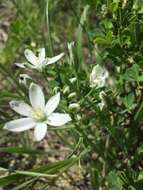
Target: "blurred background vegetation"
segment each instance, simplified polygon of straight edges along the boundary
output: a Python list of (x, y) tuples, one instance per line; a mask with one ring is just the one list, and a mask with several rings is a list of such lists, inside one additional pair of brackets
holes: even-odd
[[(47, 12), (48, 1), (38, 1), (25, 0), (15, 1), (1, 1), (1, 32), (3, 36), (5, 43), (3, 48), (1, 48), (1, 63), (12, 62), (16, 59), (17, 53), (21, 53), (26, 47), (33, 46), (39, 47), (44, 46), (46, 47), (49, 54), (52, 54), (49, 43), (49, 39), (48, 32), (50, 26), (51, 34), (51, 40), (54, 41), (54, 49), (56, 52), (58, 46), (61, 50), (65, 50), (68, 41), (74, 41), (77, 35), (77, 31), (80, 20), (80, 16), (84, 6), (84, 2), (80, 1), (70, 1), (72, 2), (64, 1), (59, 1), (57, 0), (53, 2), (49, 2), (49, 11)], [(48, 26), (47, 14), (49, 14), (50, 22)], [(87, 27), (88, 26), (84, 27), (85, 32), (88, 33)]]

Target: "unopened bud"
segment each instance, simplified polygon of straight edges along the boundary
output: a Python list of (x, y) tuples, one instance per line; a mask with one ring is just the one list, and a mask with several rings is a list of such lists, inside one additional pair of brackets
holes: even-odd
[(28, 80), (32, 80), (32, 79), (29, 75), (25, 74), (20, 74), (19, 77), (19, 83), (24, 85), (27, 86), (27, 84)]
[(78, 78), (74, 77), (70, 79), (69, 79), (71, 83), (73, 83), (77, 81), (77, 79)]
[(80, 105), (77, 103), (71, 103), (69, 106), (70, 111), (71, 110), (75, 110), (78, 111), (80, 109)]
[(63, 94), (66, 94), (70, 92), (70, 87), (69, 86), (65, 86), (63, 90)]
[(82, 117), (80, 116), (82, 115), (77, 114), (77, 120), (80, 121)]
[(36, 43), (35, 42), (31, 42), (31, 44), (29, 44), (33, 47), (36, 47)]
[(68, 99), (72, 99), (76, 97), (76, 93), (74, 92), (72, 93), (70, 93), (68, 97)]
[(53, 91), (55, 94), (59, 92), (60, 88), (57, 86), (55, 87), (54, 87)]

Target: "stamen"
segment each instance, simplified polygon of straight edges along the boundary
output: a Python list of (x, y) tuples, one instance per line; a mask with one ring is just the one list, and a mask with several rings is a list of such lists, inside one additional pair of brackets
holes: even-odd
[(40, 110), (33, 112), (33, 119), (34, 119), (39, 122), (42, 122), (46, 120), (46, 114)]

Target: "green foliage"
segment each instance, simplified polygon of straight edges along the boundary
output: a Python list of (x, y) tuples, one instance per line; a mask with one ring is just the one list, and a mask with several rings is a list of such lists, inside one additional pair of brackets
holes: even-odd
[(123, 183), (118, 175), (116, 171), (112, 171), (108, 174), (107, 179), (107, 180), (109, 184), (109, 188), (112, 190), (121, 190), (122, 188)]

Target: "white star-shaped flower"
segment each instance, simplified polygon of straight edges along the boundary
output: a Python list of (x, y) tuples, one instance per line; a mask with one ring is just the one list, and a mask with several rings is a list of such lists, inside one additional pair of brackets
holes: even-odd
[(101, 65), (98, 65), (94, 66), (94, 67), (90, 75), (90, 81), (91, 87), (93, 87), (100, 88), (106, 85), (106, 81), (109, 76), (109, 74), (107, 70), (103, 67), (99, 66)]
[(26, 66), (33, 69), (37, 69), (38, 71), (42, 71), (46, 66), (54, 63), (58, 61), (63, 57), (64, 53), (62, 53), (58, 55), (51, 58), (47, 57), (46, 58), (45, 52), (45, 48), (41, 48), (37, 51), (39, 52), (37, 57), (31, 50), (27, 49), (24, 52), (25, 56), (28, 61), (28, 63), (15, 63), (18, 67), (25, 68)]
[(32, 83), (30, 86), (29, 91), (29, 96), (31, 105), (29, 105), (22, 101), (12, 101), (10, 102), (10, 106), (14, 111), (23, 116), (25, 116), (23, 118), (14, 120), (6, 123), (4, 127), (4, 129), (6, 129), (13, 132), (20, 132), (28, 130), (34, 128), (34, 134), (35, 140), (39, 141), (43, 139), (45, 137), (47, 130), (48, 125), (55, 126), (61, 126), (65, 124), (70, 121), (71, 121), (71, 116), (70, 118), (69, 114), (63, 113), (56, 113), (54, 112), (58, 105), (60, 101), (60, 93), (58, 93), (49, 99), (49, 100), (45, 105), (45, 98), (42, 90), (40, 86), (36, 84)]

